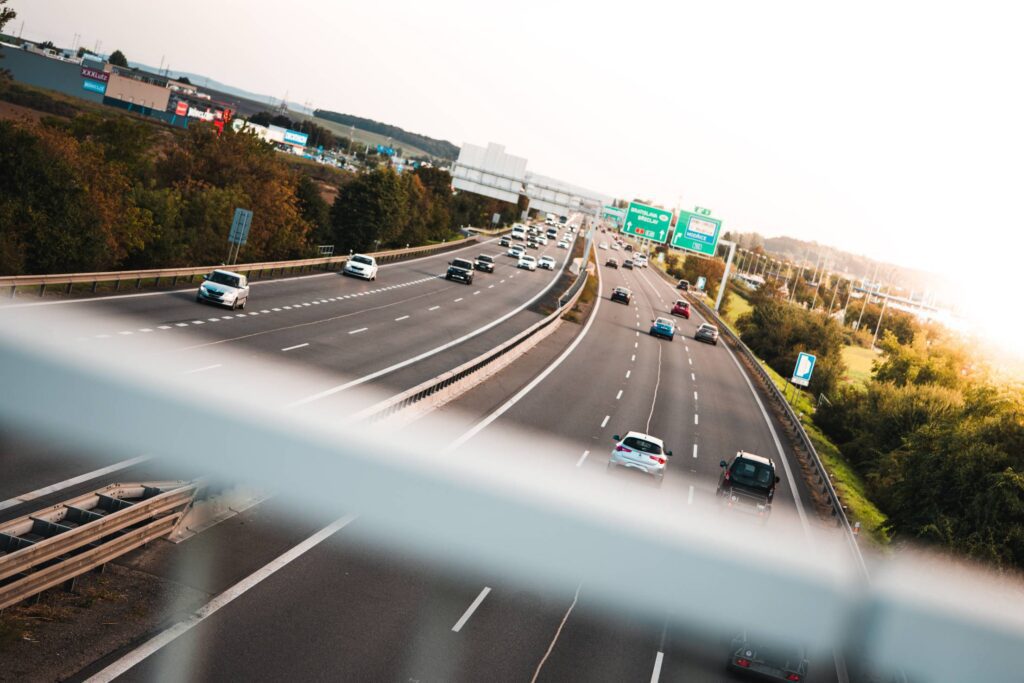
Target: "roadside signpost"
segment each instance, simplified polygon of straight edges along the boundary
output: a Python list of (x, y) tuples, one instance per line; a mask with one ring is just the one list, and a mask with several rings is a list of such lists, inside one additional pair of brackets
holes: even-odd
[(635, 202), (631, 202), (624, 218), (623, 233), (662, 244), (667, 241), (672, 217), (672, 212)]
[(695, 213), (680, 211), (675, 230), (672, 237), (671, 246), (680, 249), (684, 249), (708, 256), (714, 256), (721, 231), (721, 220), (710, 217), (710, 211), (697, 207)]
[(233, 220), (229, 234), (229, 253), (227, 264), (230, 265), (237, 261), (238, 253), (242, 245), (246, 244), (251, 224), (253, 214), (251, 210), (236, 208), (234, 214)]
[(796, 362), (791, 380), (792, 383), (803, 387), (808, 386), (812, 376), (816, 361), (816, 356), (801, 351)]

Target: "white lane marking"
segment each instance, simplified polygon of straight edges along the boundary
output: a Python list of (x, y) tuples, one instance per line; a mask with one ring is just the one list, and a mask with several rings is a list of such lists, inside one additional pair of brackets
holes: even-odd
[(658, 364), (656, 384), (654, 389), (651, 408), (647, 422), (646, 431), (645, 433), (650, 434), (650, 425), (654, 412), (660, 384), (662, 364), (662, 345), (659, 344)]
[(695, 381), (695, 373), (692, 373), (691, 371), (691, 380), (694, 381)]
[(138, 464), (150, 460), (153, 456), (145, 455), (130, 459), (59, 482), (12, 498), (0, 503), (0, 511), (41, 497), (51, 493), (65, 489), (83, 482), (109, 474)]
[(530, 683), (536, 683), (542, 669), (554, 648), (567, 621), (577, 603), (582, 583), (577, 586), (577, 588), (572, 602), (566, 612), (545, 654), (539, 663), (531, 679)]
[(698, 399), (698, 392), (696, 391), (694, 391), (694, 400), (697, 401)]
[(166, 330), (171, 329), (171, 326), (167, 325), (162, 325), (157, 327), (159, 328), (157, 329)]
[(492, 284), (488, 286), (488, 289), (494, 288), (494, 285)]
[(221, 593), (196, 611), (188, 618), (166, 629), (119, 659), (88, 679), (86, 683), (109, 683), (198, 625), (221, 609), (283, 568), (352, 522), (356, 518), (351, 515), (346, 515), (300, 543)]
[(636, 354), (632, 354), (631, 358), (631, 362), (635, 362), (636, 356)]
[(640, 325), (640, 321), (638, 320), (636, 324), (638, 328)]
[(634, 348), (638, 348), (638, 342), (635, 342), (634, 344)]
[(600, 426), (602, 429), (605, 428), (610, 419), (610, 415), (606, 415), (603, 420)]
[(117, 333), (120, 335), (132, 335), (133, 333), (133, 331), (121, 331)]
[(481, 291), (479, 290), (473, 292), (473, 295), (477, 295), (481, 293)]
[(279, 308), (273, 308), (272, 311), (277, 312), (279, 312), (283, 309)]
[(318, 305), (322, 302), (318, 301), (314, 301), (310, 303), (313, 305)]
[(286, 352), (310, 346), (308, 342), (296, 345), (287, 347), (281, 349), (282, 352)]
[(698, 456), (698, 444), (695, 443), (693, 446), (693, 458), (697, 458)]
[(204, 321), (198, 320), (193, 320), (192, 323), (194, 325), (200, 325), (204, 324)]
[(577, 468), (581, 467), (583, 463), (589, 454), (590, 452), (589, 450), (585, 450), (582, 455), (579, 459), (576, 465)]
[(491, 588), (485, 586), (481, 592), (452, 628), (452, 631), (458, 633), (468, 621), (476, 610), (491, 591)]
[(312, 305), (311, 303), (305, 302), (301, 304), (301, 306), (308, 307)]
[(188, 325), (188, 323), (178, 323), (174, 325), (177, 327), (187, 327)]
[(260, 313), (255, 311), (252, 312), (248, 314), (251, 317), (255, 317), (259, 315), (260, 315)]
[(688, 361), (691, 366), (693, 363), (693, 362), (692, 358), (688, 358)]
[(215, 317), (213, 318), (208, 318), (207, 321), (210, 322), (219, 322), (220, 320), (220, 318)]
[(694, 493), (694, 486), (690, 484), (689, 489), (687, 501), (688, 505), (693, 503)]
[(235, 316), (240, 318), (243, 317), (247, 317), (247, 314), (243, 313), (239, 313)]
[(268, 314), (272, 311), (265, 309), (264, 309), (260, 311), (260, 313), (264, 314)]
[(505, 280), (503, 279), (501, 280), (500, 280), (499, 284), (501, 283), (505, 283)]
[(616, 396), (616, 400), (620, 400), (622, 396), (623, 392), (624, 391), (620, 389), (617, 394)]
[(362, 328), (360, 328), (353, 330), (352, 330), (347, 333), (351, 335), (353, 334), (357, 334), (368, 330), (367, 326)]
[(629, 379), (631, 375), (631, 370), (628, 370), (625, 375), (626, 379)]
[(409, 318), (411, 316), (407, 315), (405, 315), (394, 319), (397, 323), (397, 321), (401, 321)]
[(183, 374), (189, 375), (214, 369), (222, 367), (222, 364), (215, 364), (207, 366), (186, 371)]
[(292, 306), (287, 305), (282, 308), (285, 310), (291, 310)]
[(454, 300), (454, 303), (457, 303), (463, 301), (464, 299), (465, 298), (461, 297)]
[(637, 337), (639, 337), (639, 331), (637, 331), (636, 334)]
[(435, 305), (435, 306), (428, 308), (428, 311), (432, 311), (437, 310), (441, 307), (439, 305)]
[(688, 346), (685, 346), (685, 349), (688, 354), (690, 350)]
[(153, 332), (153, 328), (141, 328), (137, 331), (144, 333), (149, 333)]
[(694, 423), (695, 425), (699, 424), (699, 418), (698, 414), (695, 413), (694, 418)]
[(227, 315), (229, 316), (222, 316), (221, 319), (224, 320), (228, 320), (233, 319), (234, 316), (233, 316)]

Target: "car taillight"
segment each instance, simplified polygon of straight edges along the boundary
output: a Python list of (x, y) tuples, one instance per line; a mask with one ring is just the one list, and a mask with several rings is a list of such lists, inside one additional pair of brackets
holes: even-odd
[(666, 462), (665, 458), (657, 456), (651, 455), (650, 458), (659, 464), (663, 464)]
[(795, 673), (789, 673), (787, 676), (786, 680), (791, 681), (797, 682), (801, 680), (801, 678), (799, 674)]
[(735, 661), (736, 665), (745, 668), (749, 668), (751, 663), (750, 660), (743, 658), (737, 658)]
[(615, 451), (622, 452), (630, 452), (630, 449), (621, 445), (617, 445), (619, 446), (616, 446)]
[(730, 480), (730, 474), (729, 470), (726, 470), (724, 474), (724, 478), (726, 481)]

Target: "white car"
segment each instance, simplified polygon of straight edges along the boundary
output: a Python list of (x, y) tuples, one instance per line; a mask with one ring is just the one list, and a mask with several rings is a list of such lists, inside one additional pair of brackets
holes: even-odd
[(343, 270), (343, 275), (358, 277), (368, 280), (375, 280), (378, 270), (378, 265), (373, 257), (361, 254), (354, 254), (346, 263)]
[(209, 303), (231, 307), (232, 311), (237, 308), (244, 309), (249, 292), (249, 287), (246, 276), (226, 270), (215, 270), (211, 273), (204, 276), (204, 281), (200, 286), (196, 295), (196, 302)]
[(564, 249), (568, 249), (569, 247), (569, 243), (568, 241), (563, 239), (557, 244), (558, 248)]
[(521, 269), (526, 269), (534, 272), (537, 268), (537, 259), (531, 255), (523, 254), (519, 259), (517, 266)]
[(655, 478), (659, 485), (664, 477), (667, 458), (672, 455), (672, 451), (664, 449), (664, 444), (662, 440), (656, 437), (635, 431), (629, 431), (623, 439), (617, 435), (612, 437), (617, 443), (611, 454), (607, 467), (611, 471), (622, 468), (641, 472)]
[(607, 243), (605, 242), (603, 242), (599, 244), (599, 248), (608, 250), (607, 249), (609, 248)]
[(548, 256), (542, 256), (538, 262), (538, 266), (543, 269), (554, 270), (556, 266), (556, 261), (552, 257)]
[(540, 234), (535, 237), (535, 240), (539, 243), (543, 245), (547, 245), (548, 243), (548, 239), (545, 235), (541, 234)]
[(518, 244), (514, 245), (506, 252), (509, 257), (519, 258), (525, 251), (526, 247)]

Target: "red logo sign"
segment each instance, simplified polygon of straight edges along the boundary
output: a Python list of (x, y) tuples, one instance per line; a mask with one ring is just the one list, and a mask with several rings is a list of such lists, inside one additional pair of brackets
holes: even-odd
[(179, 116), (183, 116), (187, 115), (189, 107), (188, 103), (184, 101), (178, 101), (175, 110), (175, 114)]
[(104, 82), (109, 82), (109, 73), (86, 67), (81, 67), (81, 75), (86, 78)]

